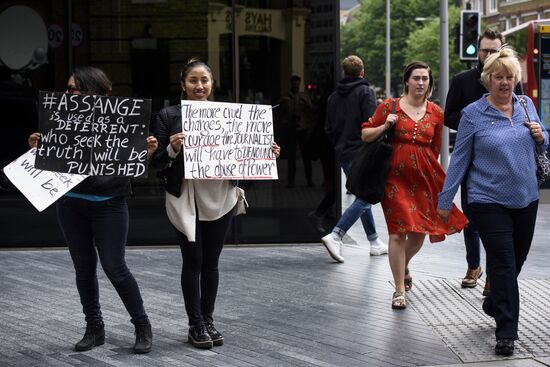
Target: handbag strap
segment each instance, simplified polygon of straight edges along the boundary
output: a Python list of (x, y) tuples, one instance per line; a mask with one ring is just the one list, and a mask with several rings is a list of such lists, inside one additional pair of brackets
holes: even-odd
[(530, 117), (527, 109), (526, 102), (523, 96), (517, 97), (520, 104), (523, 108), (527, 118), (528, 122), (531, 123), (532, 121)]
[[(389, 143), (392, 141), (394, 133), (394, 129), (395, 123), (391, 125), (391, 126), (386, 132), (384, 138), (385, 141)], [(394, 98), (392, 98), (391, 107), (391, 114), (395, 114), (396, 112), (396, 99)]]

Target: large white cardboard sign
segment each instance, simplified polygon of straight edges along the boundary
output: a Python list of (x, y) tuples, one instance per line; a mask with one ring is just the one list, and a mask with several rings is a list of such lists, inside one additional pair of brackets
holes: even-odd
[(33, 148), (5, 167), (3, 171), (9, 179), (37, 209), (38, 211), (42, 211), (48, 207), (53, 203), (83, 180), (89, 176), (84, 175), (64, 173), (42, 170), (35, 167), (36, 148)]
[(271, 148), (271, 144), (273, 140), (273, 122), (272, 107), (268, 105), (262, 105), (181, 100), (182, 130), (185, 135), (183, 151), (185, 170), (185, 179), (222, 179), (265, 180), (278, 179), (276, 160)]

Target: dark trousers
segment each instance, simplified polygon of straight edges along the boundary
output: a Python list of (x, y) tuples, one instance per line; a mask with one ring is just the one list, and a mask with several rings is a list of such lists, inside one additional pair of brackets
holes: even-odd
[(99, 299), (99, 292), (97, 274), (97, 264), (98, 256), (104, 271), (116, 290), (131, 317), (131, 323), (140, 324), (148, 322), (148, 317), (144, 309), (141, 295), (136, 280), (130, 272), (125, 261), (125, 248), (127, 236), (129, 216), (125, 198), (121, 196), (104, 201), (96, 202), (75, 198), (63, 197), (57, 201), (57, 213), (59, 222), (70, 252), (76, 273), (76, 283), (86, 321), (91, 323), (102, 320)]
[(538, 206), (538, 200), (533, 202), (524, 208), (516, 209), (506, 208), (497, 204), (486, 204), (474, 203), (470, 205), (471, 213), (478, 227), (479, 233), (487, 254), (487, 260), (491, 285), (491, 293), (486, 301), (495, 318), (496, 324), (496, 340), (505, 338), (518, 339), (517, 333), (519, 314), (519, 293), (517, 279), (528, 254), (533, 236)]
[(299, 147), (303, 162), (306, 180), (308, 184), (312, 184), (312, 163), (308, 149), (309, 149), (308, 145), (309, 135), (306, 130), (295, 130), (290, 133), (288, 137), (287, 155), (288, 163), (288, 182), (293, 184), (295, 180), (296, 170), (297, 147)]
[[(461, 184), (461, 203), (463, 212), (469, 221), (468, 226), (463, 230), (463, 234), (466, 251), (466, 258), (469, 269), (475, 269), (479, 267), (480, 263), (480, 238), (477, 227), (471, 217), (471, 211), (467, 199), (467, 177), (465, 177)], [(487, 269), (485, 269), (487, 274)]]
[(212, 322), (219, 281), (219, 274), (218, 265), (226, 234), (228, 230), (233, 214), (233, 210), (215, 221), (197, 221), (196, 228), (195, 242), (189, 242), (184, 234), (175, 230), (181, 242), (180, 247), (183, 261), (181, 277), (181, 283), (185, 306), (189, 321), (189, 326), (197, 326)]

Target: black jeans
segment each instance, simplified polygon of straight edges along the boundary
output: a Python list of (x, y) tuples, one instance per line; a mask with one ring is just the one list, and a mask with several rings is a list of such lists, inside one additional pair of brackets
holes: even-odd
[(218, 265), (226, 234), (230, 225), (234, 210), (214, 221), (199, 221), (197, 218), (195, 242), (189, 242), (184, 234), (176, 230), (177, 235), (181, 242), (180, 247), (183, 261), (181, 277), (181, 284), (189, 326), (197, 326), (212, 322), (219, 281), (219, 274)]
[(98, 255), (105, 273), (115, 288), (131, 317), (131, 323), (140, 324), (148, 322), (148, 317), (144, 309), (141, 295), (136, 280), (130, 272), (125, 261), (125, 248), (127, 236), (129, 215), (125, 198), (121, 196), (104, 201), (97, 202), (63, 196), (57, 203), (57, 213), (59, 222), (69, 249), (76, 273), (76, 283), (86, 321), (91, 323), (102, 320), (99, 299), (99, 292), (97, 274), (97, 263)]
[[(480, 263), (480, 238), (477, 227), (472, 219), (471, 211), (467, 199), (467, 175), (461, 183), (461, 200), (462, 210), (464, 214), (469, 220), (468, 226), (463, 230), (463, 234), (466, 251), (466, 260), (470, 269), (475, 269), (479, 267)], [(488, 274), (487, 269), (485, 269), (487, 276)]]
[(497, 204), (488, 204), (474, 203), (470, 204), (471, 213), (477, 225), (479, 233), (487, 254), (487, 261), (491, 286), (491, 293), (486, 301), (494, 313), (496, 324), (496, 340), (505, 338), (518, 339), (517, 333), (519, 314), (519, 293), (517, 279), (529, 252), (533, 236), (538, 206), (538, 200), (531, 203), (526, 207), (517, 209), (507, 208)]

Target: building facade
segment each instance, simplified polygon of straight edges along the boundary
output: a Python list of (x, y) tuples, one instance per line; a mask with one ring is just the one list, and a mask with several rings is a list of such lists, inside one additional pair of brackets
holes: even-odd
[[(245, 188), (250, 206), (248, 214), (234, 218), (228, 244), (317, 242), (321, 235), (308, 221), (307, 213), (313, 210), (327, 193), (339, 186), (334, 167), (322, 153), (323, 143), (324, 102), (334, 86), (335, 75), (339, 75), (339, 2), (330, 0), (308, 1), (245, 0), (241, 1), (175, 0), (84, 0), (8, 1), (0, 3), (0, 29), (10, 31), (0, 36), (0, 108), (5, 136), (9, 136), (9, 143), (2, 145), (0, 157), (2, 168), (27, 150), (27, 137), (38, 127), (37, 104), (38, 91), (65, 91), (68, 77), (76, 66), (92, 65), (103, 69), (113, 81), (113, 95), (152, 99), (153, 113), (166, 106), (180, 103), (180, 69), (189, 58), (198, 57), (206, 61), (212, 69), (215, 81), (215, 101), (279, 105), (289, 92), (293, 74), (301, 78), (301, 90), (312, 102), (306, 152), (302, 154), (291, 137), (292, 131), (284, 124), (288, 119), (283, 110), (274, 108), (275, 139), (283, 148), (283, 155), (278, 161), (279, 181), (248, 181), (239, 183)], [(0, 172), (0, 247), (23, 246), (62, 245), (63, 241), (55, 216), (55, 205), (40, 213), (23, 197), (4, 175)], [(163, 183), (152, 168), (147, 178), (132, 179), (133, 193), (128, 199), (130, 210), (129, 245), (152, 245), (175, 244), (175, 236), (164, 211)], [(293, 185), (289, 185), (289, 153), (297, 150)], [(339, 203), (334, 204), (325, 223), (326, 227), (331, 228), (339, 210)], [(10, 19), (2, 14), (16, 6), (22, 15), (19, 19)], [(312, 181), (309, 186), (304, 173), (305, 161), (312, 163)]]
[(472, 10), (478, 10), (483, 14), (483, 19), (488, 26), (503, 31), (511, 28), (531, 20), (543, 19), (550, 18), (550, 0), (469, 0), (462, 1), (464, 9), (469, 3)]

